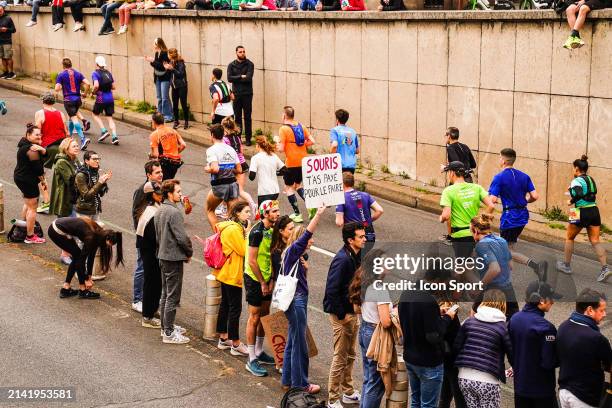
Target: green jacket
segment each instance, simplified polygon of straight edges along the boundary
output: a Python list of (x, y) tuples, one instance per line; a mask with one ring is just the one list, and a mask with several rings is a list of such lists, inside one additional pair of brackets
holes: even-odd
[(73, 210), (73, 205), (76, 197), (73, 197), (75, 187), (76, 163), (69, 160), (68, 156), (62, 153), (58, 153), (55, 158), (53, 168), (53, 176), (51, 192), (49, 212), (60, 217), (70, 216)]
[[(88, 215), (94, 215), (98, 212), (101, 212), (101, 206), (100, 197), (106, 193), (107, 189), (107, 185), (99, 182), (99, 181), (94, 184), (90, 182), (90, 177), (82, 167), (77, 173), (75, 177), (75, 185), (79, 195), (76, 201), (76, 210), (79, 214)], [(98, 199), (98, 206), (96, 206), (96, 202)]]

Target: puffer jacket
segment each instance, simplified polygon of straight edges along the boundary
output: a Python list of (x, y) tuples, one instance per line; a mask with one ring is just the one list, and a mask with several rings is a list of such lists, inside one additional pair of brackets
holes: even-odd
[(461, 327), (454, 342), (454, 349), (457, 354), (455, 366), (470, 368), (490, 374), (497, 378), (502, 382), (506, 383), (504, 357), (508, 354), (508, 360), (512, 365), (513, 359), (512, 346), (508, 332), (504, 313), (497, 309), (480, 305), (475, 316), (467, 319)]
[(76, 199), (75, 194), (75, 185), (76, 165), (65, 153), (58, 153), (55, 158), (53, 166), (53, 177), (52, 181), (50, 203), (49, 212), (60, 217), (66, 217), (72, 215), (73, 206)]
[(212, 271), (218, 281), (233, 286), (242, 287), (243, 283), (244, 264), (244, 260), (246, 248), (246, 243), (244, 227), (235, 221), (224, 221), (216, 224), (216, 230), (220, 232), (220, 235), (223, 251), (228, 258), (222, 268)]

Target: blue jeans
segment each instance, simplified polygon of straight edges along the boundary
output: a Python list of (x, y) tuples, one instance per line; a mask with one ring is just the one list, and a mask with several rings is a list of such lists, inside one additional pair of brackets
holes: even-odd
[(363, 370), (364, 375), (362, 388), (360, 408), (379, 408), (385, 389), (383, 381), (381, 376), (377, 369), (377, 361), (365, 357), (375, 328), (368, 323), (362, 322), (359, 331), (359, 344), (362, 352)]
[(140, 250), (141, 249), (137, 248), (137, 258), (136, 267), (134, 271), (133, 286), (133, 303), (141, 302), (143, 299), (144, 272), (143, 262)]
[(315, 9), (316, 4), (316, 0), (303, 0), (300, 4), (300, 9), (304, 11), (314, 11)]
[(443, 380), (444, 369), (443, 364), (433, 367), (428, 367), (418, 366), (406, 363), (408, 373), (411, 392), (411, 408), (437, 408)]
[(288, 331), (287, 340), (284, 352), (281, 383), (288, 386), (304, 388), (309, 385), (308, 378), (308, 370), (309, 364), (308, 349), (306, 337), (307, 321), (307, 313), (308, 295), (296, 295), (285, 314), (288, 320)]
[(119, 8), (123, 3), (115, 2), (111, 2), (113, 3), (106, 3), (101, 6), (101, 14), (103, 15), (104, 19), (103, 28), (108, 28), (112, 27), (112, 23), (111, 18), (114, 10)]
[(166, 121), (173, 121), (173, 116), (169, 93), (170, 91), (170, 81), (160, 81), (155, 81), (157, 102), (157, 109), (159, 113), (161, 113)]
[(43, 0), (29, 0), (25, 2), (27, 3), (26, 4), (32, 7), (31, 21), (37, 21), (37, 18), (42, 1)]

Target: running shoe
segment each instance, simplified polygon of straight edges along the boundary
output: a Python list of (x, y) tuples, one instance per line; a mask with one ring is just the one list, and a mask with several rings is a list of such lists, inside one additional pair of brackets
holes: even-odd
[(579, 37), (573, 37), (572, 42), (572, 48), (579, 48), (585, 45), (584, 41)]
[(257, 359), (253, 360), (246, 363), (245, 367), (248, 371), (255, 376), (259, 377), (263, 377), (268, 376), (268, 373), (266, 369), (262, 367)]
[(301, 223), (303, 222), (303, 218), (301, 214), (296, 213), (292, 213), (294, 214), (289, 215), (290, 219), (294, 222), (297, 223)]
[(190, 339), (188, 337), (184, 336), (179, 332), (175, 330), (170, 336), (164, 335), (162, 339), (162, 342), (166, 344), (184, 344), (189, 343)]
[(612, 276), (612, 270), (607, 266), (609, 265), (606, 265), (602, 267), (601, 272), (597, 279), (598, 282), (606, 282), (609, 277)]
[(247, 346), (243, 343), (241, 343), (237, 346), (232, 345), (230, 350), (230, 354), (236, 356), (247, 356), (249, 355)]
[(564, 44), (563, 43), (563, 47), (567, 49), (571, 50), (575, 47), (572, 46), (574, 37), (570, 35), (566, 40)]
[(219, 338), (217, 346), (218, 349), (222, 350), (226, 350), (232, 348), (232, 341), (228, 339), (224, 340), (223, 340), (220, 338)]
[(40, 204), (37, 209), (37, 213), (45, 214), (49, 214), (49, 208), (50, 204), (49, 202), (45, 203), (44, 202)]
[(118, 137), (114, 136), (116, 137), (113, 137), (111, 143), (116, 146), (117, 145), (119, 145), (119, 141)]
[(160, 319), (154, 318), (143, 318), (141, 324), (142, 327), (158, 329), (161, 327), (161, 323)]
[(257, 356), (257, 360), (262, 364), (269, 365), (274, 365), (275, 363), (275, 361), (273, 357), (264, 352), (263, 352)]
[(570, 265), (562, 261), (557, 261), (556, 268), (559, 271), (565, 274), (569, 274), (568, 275), (572, 274), (572, 270)]
[(90, 139), (88, 138), (86, 138), (83, 142), (81, 146), (81, 150), (86, 150), (90, 142)]
[(30, 237), (27, 237), (24, 239), (24, 243), (29, 244), (42, 244), (46, 242), (46, 240), (45, 239), (38, 236), (38, 235), (35, 234)]
[(69, 288), (70, 289), (62, 288), (61, 287), (59, 297), (62, 298), (66, 298), (76, 296), (79, 292), (78, 290)]
[(96, 292), (94, 292), (90, 290), (79, 290), (79, 292), (78, 297), (81, 299), (96, 299), (100, 298), (100, 294)]
[(343, 394), (342, 401), (342, 403), (347, 404), (359, 404), (361, 399), (361, 395), (358, 391), (354, 391), (351, 395)]
[(98, 139), (98, 142), (102, 142), (112, 134), (107, 130), (102, 132), (101, 131), (101, 135)]

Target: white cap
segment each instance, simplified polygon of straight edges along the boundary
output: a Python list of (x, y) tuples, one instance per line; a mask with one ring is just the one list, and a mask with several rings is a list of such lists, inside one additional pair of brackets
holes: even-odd
[(97, 56), (95, 59), (95, 63), (100, 67), (106, 67), (107, 65), (104, 57), (102, 56)]

